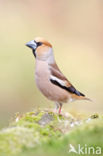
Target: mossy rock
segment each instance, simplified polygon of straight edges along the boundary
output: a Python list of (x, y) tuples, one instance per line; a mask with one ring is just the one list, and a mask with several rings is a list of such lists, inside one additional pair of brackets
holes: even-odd
[[(84, 120), (80, 120), (67, 113), (63, 115), (59, 115), (52, 112), (46, 111), (34, 111), (21, 115), (17, 114), (15, 119), (12, 123), (11, 122), (9, 127), (1, 130), (0, 133), (0, 156), (10, 156), (14, 155), (19, 156), (24, 156), (45, 155), (57, 155), (57, 153), (60, 155), (68, 155), (69, 145), (70, 144), (71, 144), (75, 147), (80, 143), (82, 146), (86, 144), (88, 145), (86, 146), (91, 146), (91, 145), (96, 148), (96, 146), (101, 146), (99, 147), (103, 148), (103, 121), (102, 116), (97, 115), (95, 114)], [(73, 153), (69, 153), (69, 155), (73, 155)]]

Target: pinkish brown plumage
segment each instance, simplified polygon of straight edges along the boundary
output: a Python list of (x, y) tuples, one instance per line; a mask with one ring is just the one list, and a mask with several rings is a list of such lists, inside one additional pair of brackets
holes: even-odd
[(54, 57), (52, 46), (49, 42), (44, 39), (40, 37), (38, 37), (33, 40), (27, 43), (26, 45), (31, 48), (36, 59), (35, 76), (35, 80), (38, 88), (42, 93), (45, 96), (56, 103), (56, 111), (59, 107), (59, 113), (61, 112), (61, 108), (63, 103), (70, 102), (76, 100), (89, 100), (89, 99), (85, 97), (86, 96), (77, 90), (75, 88), (62, 73), (56, 63)]

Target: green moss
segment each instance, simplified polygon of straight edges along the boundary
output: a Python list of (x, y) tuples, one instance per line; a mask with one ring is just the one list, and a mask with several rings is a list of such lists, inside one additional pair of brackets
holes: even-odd
[(43, 112), (31, 112), (24, 114), (21, 118), (21, 120), (31, 122), (38, 122), (41, 118), (45, 112), (41, 111)]
[[(10, 124), (9, 128), (4, 129), (0, 131), (0, 153), (8, 155), (10, 155), (14, 154), (19, 153), (24, 149), (30, 148), (34, 147), (43, 142), (47, 142), (49, 140), (53, 137), (57, 138), (60, 137), (61, 132), (53, 126), (52, 127), (53, 123), (57, 122), (56, 117), (58, 115), (56, 115), (51, 112), (39, 111), (41, 112), (30, 112), (23, 115), (21, 115), (17, 114), (16, 117), (15, 121), (14, 121)], [(45, 123), (43, 126), (43, 122)]]
[[(24, 146), (27, 148), (34, 147), (34, 145), (38, 143), (39, 136), (36, 132), (35, 134), (32, 129), (24, 128), (26, 127), (22, 127), (16, 126), (18, 127), (13, 127), (5, 129), (0, 132), (0, 153), (8, 155), (17, 153), (21, 151)], [(35, 139), (32, 138), (36, 137), (35, 138)]]
[[(94, 147), (95, 150), (97, 146), (101, 147), (102, 150), (103, 148), (103, 121), (101, 119), (97, 119), (97, 120), (90, 121), (89, 123), (85, 123), (82, 125), (78, 127), (73, 128), (73, 130), (68, 133), (64, 135), (59, 139), (56, 139), (52, 137), (49, 141), (44, 143), (40, 146), (37, 146), (37, 147), (31, 150), (27, 150), (27, 155), (24, 155), (26, 156), (28, 155), (33, 156), (37, 155), (42, 156), (42, 155), (49, 156), (47, 155), (51, 156), (53, 155), (56, 156), (56, 155), (63, 156), (61, 155), (68, 156), (80, 156), (84, 155), (88, 156), (88, 154), (82, 154), (68, 153), (70, 147), (69, 145), (71, 144), (77, 149), (79, 143), (82, 146), (80, 147), (85, 147), (85, 144), (88, 147)], [(94, 155), (96, 156), (96, 154), (92, 154)], [(101, 155), (103, 154), (102, 152)], [(92, 155), (91, 153), (90, 155)], [(21, 156), (23, 156), (22, 154)]]
[(66, 117), (67, 116), (60, 116), (57, 114), (52, 113), (54, 112), (42, 111), (39, 111), (35, 112), (31, 112), (21, 115), (17, 114), (16, 117), (15, 121), (12, 122), (9, 127), (4, 129), (0, 131), (0, 156), (13, 156), (11, 155), (21, 156), (25, 155), (26, 156), (31, 155), (29, 156), (40, 155), (58, 155), (68, 155), (68, 152), (69, 144), (72, 144), (75, 148), (80, 143), (82, 146), (86, 144), (88, 146), (92, 145), (93, 147), (100, 146), (103, 148), (103, 120), (102, 116), (98, 115), (93, 115), (91, 116), (87, 119), (78, 121), (78, 119), (76, 119), (70, 116)]

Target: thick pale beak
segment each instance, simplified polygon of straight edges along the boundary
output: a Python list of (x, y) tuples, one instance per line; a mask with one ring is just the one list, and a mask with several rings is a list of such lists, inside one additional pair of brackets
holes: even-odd
[(28, 42), (27, 41), (26, 46), (34, 50), (37, 48), (37, 45), (35, 41), (33, 40)]

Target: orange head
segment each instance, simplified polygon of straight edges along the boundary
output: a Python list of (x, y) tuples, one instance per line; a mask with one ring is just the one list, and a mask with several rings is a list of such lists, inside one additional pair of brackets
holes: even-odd
[(27, 43), (26, 46), (27, 46), (32, 49), (33, 53), (36, 58), (37, 59), (45, 61), (50, 57), (52, 56), (50, 55), (54, 56), (53, 55), (52, 45), (46, 40), (41, 37), (36, 37), (35, 39)]

